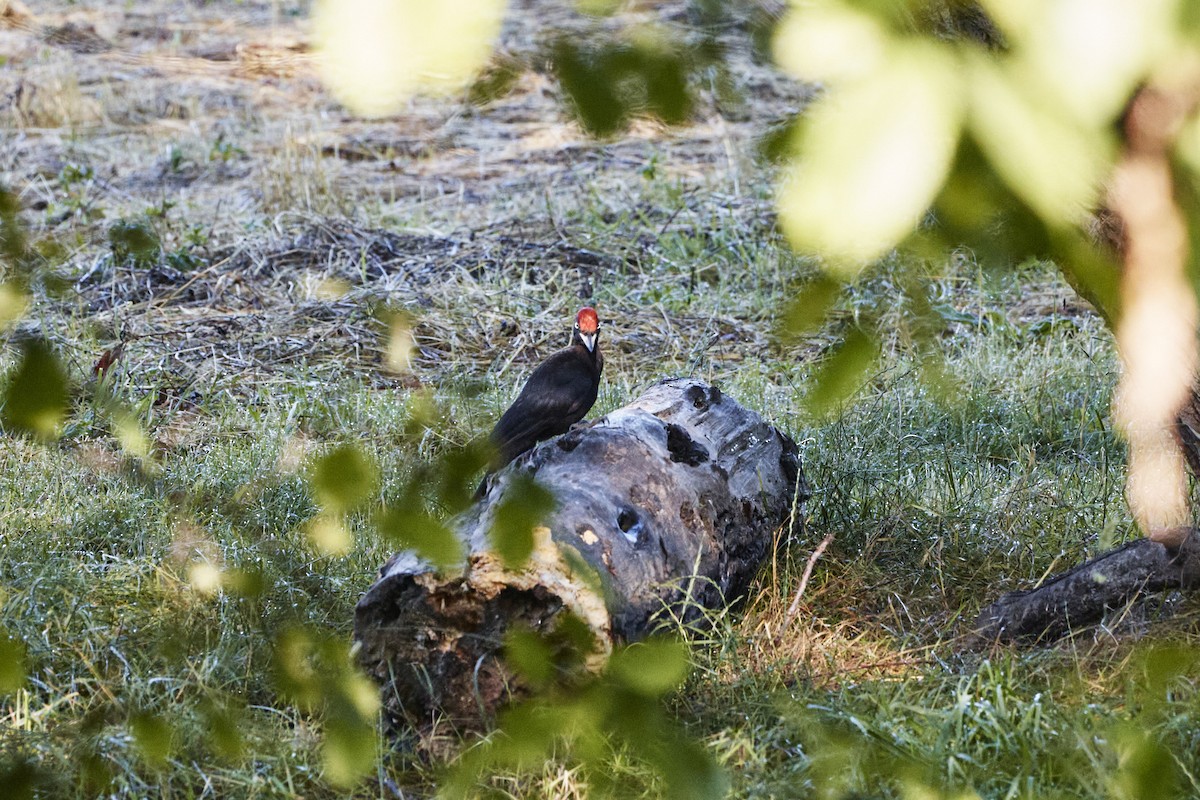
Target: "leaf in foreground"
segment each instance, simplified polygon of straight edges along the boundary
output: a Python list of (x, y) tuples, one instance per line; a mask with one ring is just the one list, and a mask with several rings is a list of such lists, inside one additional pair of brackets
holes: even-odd
[(14, 692), (24, 687), (26, 676), (26, 650), (23, 642), (0, 629), (0, 696)]
[(374, 767), (378, 752), (377, 718), (380, 700), (377, 687), (353, 665), (347, 642), (318, 630), (293, 626), (276, 637), (272, 661), (275, 683), (279, 691), (303, 710), (321, 716), (325, 734), (322, 749), (326, 779), (342, 789), (352, 786)]
[(35, 338), (24, 342), (21, 360), (4, 395), (3, 420), (6, 427), (25, 432), (43, 439), (55, 438), (68, 408), (68, 383), (66, 375), (49, 345), (43, 339)]
[(879, 343), (874, 336), (858, 328), (850, 330), (836, 352), (821, 366), (814, 379), (815, 386), (807, 403), (814, 414), (823, 415), (831, 412), (852, 396), (863, 384), (869, 371), (877, 360), (879, 353)]
[(452, 92), (466, 85), (487, 60), (500, 29), (504, 8), (503, 0), (389, 0), (320, 0), (312, 11), (320, 76), (333, 93), (356, 113), (368, 116), (381, 116), (395, 111), (417, 92)]
[(534, 543), (533, 531), (555, 507), (554, 495), (529, 477), (522, 475), (516, 477), (510, 484), (504, 498), (497, 506), (491, 533), (492, 544), (507, 566), (514, 569), (520, 566), (532, 555)]
[(886, 69), (867, 79), (835, 88), (797, 128), (797, 156), (789, 167), (779, 190), (780, 223), (787, 237), (800, 251), (825, 255), (828, 268), (841, 278), (853, 277), (865, 265), (882, 256), (910, 234), (937, 195), (956, 151), (963, 114), (960, 83), (954, 61), (933, 45), (911, 46), (893, 52)]
[(462, 545), (453, 531), (443, 522), (435, 518), (421, 507), (416, 498), (410, 497), (385, 510), (376, 518), (376, 527), (385, 538), (402, 548), (412, 549), (421, 557), (426, 559), (439, 568), (447, 568), (462, 562)]
[(357, 446), (348, 444), (338, 447), (318, 459), (311, 470), (310, 481), (318, 501), (327, 509), (335, 514), (348, 512), (367, 499), (374, 492), (378, 478), (378, 471)]

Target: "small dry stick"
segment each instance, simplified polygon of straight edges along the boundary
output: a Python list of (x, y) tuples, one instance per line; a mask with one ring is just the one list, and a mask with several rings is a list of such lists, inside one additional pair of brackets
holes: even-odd
[(800, 602), (816, 562), (834, 538), (834, 534), (830, 533), (820, 542), (809, 557), (804, 570), (798, 587), (794, 597), (786, 613), (780, 632), (786, 631), (789, 627), (798, 610)]

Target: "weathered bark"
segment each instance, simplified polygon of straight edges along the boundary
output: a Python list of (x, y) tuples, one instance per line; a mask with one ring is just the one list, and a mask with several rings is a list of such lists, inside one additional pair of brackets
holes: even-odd
[[(686, 620), (735, 600), (744, 592), (766, 554), (775, 532), (790, 520), (799, 527), (798, 505), (809, 496), (794, 441), (716, 389), (694, 380), (678, 379), (658, 383), (629, 405), (593, 423), (543, 443), (496, 475), (481, 503), (455, 522), (469, 556), (458, 570), (439, 574), (411, 554), (396, 555), (357, 606), (355, 624), (361, 664), (384, 686), (384, 703), (394, 719), (425, 720), (439, 713), (468, 726), (486, 717), (517, 688), (499, 655), (506, 630), (520, 624), (541, 632), (553, 631), (564, 610), (586, 621), (597, 641), (597, 665), (617, 642), (646, 636), (666, 611)], [(535, 552), (524, 568), (509, 569), (489, 550), (488, 535), (498, 505), (523, 471), (555, 494), (558, 507), (535, 533)]]
[(1037, 589), (1008, 593), (982, 611), (972, 628), (972, 645), (994, 642), (1015, 643), (1035, 643), (1053, 640), (1079, 628), (1099, 622), (1106, 612), (1123, 608), (1145, 594), (1172, 589), (1194, 589), (1200, 587), (1200, 537), (1194, 529), (1188, 531), (1180, 548), (1172, 549), (1150, 539), (1138, 539), (1108, 552), (1051, 579)]

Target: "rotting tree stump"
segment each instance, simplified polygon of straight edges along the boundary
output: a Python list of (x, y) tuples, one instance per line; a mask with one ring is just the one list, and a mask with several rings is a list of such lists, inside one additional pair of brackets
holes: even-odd
[[(478, 724), (520, 689), (499, 655), (506, 631), (516, 624), (550, 634), (567, 610), (588, 623), (597, 645), (593, 666), (599, 666), (616, 642), (636, 640), (652, 632), (664, 614), (688, 621), (742, 597), (783, 525), (801, 526), (800, 505), (810, 496), (794, 441), (716, 388), (691, 379), (669, 379), (653, 386), (634, 402), (594, 422), (540, 444), (495, 476), (481, 502), (454, 522), (468, 554), (461, 568), (438, 572), (409, 552), (395, 555), (356, 607), (355, 634), (361, 665), (382, 685), (385, 706), (393, 722), (428, 723), (438, 715), (470, 728)], [(528, 473), (556, 496), (557, 507), (534, 533), (535, 551), (524, 567), (509, 570), (489, 548), (488, 535), (497, 506), (520, 473)]]
[(1008, 593), (983, 610), (972, 627), (969, 640), (971, 645), (978, 646), (993, 642), (1027, 644), (1052, 641), (1074, 630), (1097, 623), (1109, 612), (1121, 609), (1152, 593), (1175, 589), (1194, 590), (1200, 587), (1200, 537), (1195, 529), (1188, 529), (1179, 547), (1171, 548), (1146, 538), (1131, 541), (1054, 577), (1035, 589)]

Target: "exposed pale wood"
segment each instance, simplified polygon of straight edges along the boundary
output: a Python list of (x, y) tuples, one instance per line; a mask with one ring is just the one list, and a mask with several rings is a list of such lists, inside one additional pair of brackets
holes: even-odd
[[(745, 591), (781, 525), (802, 526), (798, 508), (809, 495), (793, 440), (710, 385), (680, 378), (656, 384), (635, 401), (593, 423), (543, 443), (496, 475), (481, 503), (456, 522), (470, 556), (460, 569), (440, 575), (409, 553), (395, 556), (357, 606), (355, 632), (362, 664), (384, 687), (384, 701), (393, 718), (427, 722), (436, 713), (467, 724), (488, 716), (514, 689), (513, 679), (498, 656), (505, 632), (515, 623), (550, 632), (567, 609), (586, 621), (596, 638), (598, 664), (614, 643), (644, 637), (663, 618), (690, 620), (737, 600)], [(488, 550), (488, 535), (497, 505), (524, 471), (555, 493), (559, 507), (536, 533), (535, 555), (523, 569), (509, 570)]]

